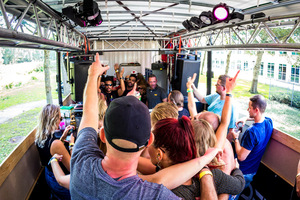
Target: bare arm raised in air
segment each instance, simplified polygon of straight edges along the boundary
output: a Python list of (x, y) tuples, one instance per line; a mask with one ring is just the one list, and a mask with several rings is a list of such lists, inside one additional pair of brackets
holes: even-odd
[(197, 75), (198, 74), (194, 73), (192, 79), (190, 76), (188, 79), (187, 84), (186, 82), (188, 97), (188, 107), (191, 118), (191, 119), (195, 119), (194, 118), (197, 114), (196, 104), (195, 104), (193, 91), (192, 86), (194, 81), (195, 81)]
[[(228, 125), (229, 125), (231, 116), (232, 106), (231, 104), (232, 98), (230, 95), (226, 95), (225, 100), (225, 101), (222, 112), (221, 122), (216, 132), (216, 136), (217, 140), (215, 147), (218, 148), (224, 149), (225, 141), (226, 141)], [(227, 78), (226, 81), (226, 92), (227, 94), (231, 94), (236, 84), (236, 80), (238, 75), (240, 71), (238, 71), (235, 76), (234, 78)]]

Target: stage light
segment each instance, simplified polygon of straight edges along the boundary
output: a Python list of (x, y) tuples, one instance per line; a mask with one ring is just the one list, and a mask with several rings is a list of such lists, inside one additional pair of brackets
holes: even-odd
[(216, 20), (220, 21), (224, 21), (228, 19), (229, 15), (229, 10), (228, 6), (224, 3), (221, 3), (217, 5), (213, 8), (213, 16), (214, 16)]
[(82, 27), (91, 26), (97, 26), (101, 24), (103, 20), (101, 14), (101, 12), (99, 8), (97, 3), (93, 0), (84, 0), (83, 2), (79, 2), (73, 6), (69, 6), (67, 7), (62, 9), (62, 14), (64, 15), (73, 21), (78, 25)]
[(199, 16), (199, 18), (204, 25), (211, 25), (213, 22), (213, 16), (211, 11), (203, 11)]
[(189, 21), (190, 20), (186, 20), (182, 22), (182, 24), (189, 33), (193, 28)]
[(191, 17), (190, 22), (190, 23), (193, 27), (193, 28), (197, 30), (201, 28), (203, 24), (199, 18), (197, 17)]

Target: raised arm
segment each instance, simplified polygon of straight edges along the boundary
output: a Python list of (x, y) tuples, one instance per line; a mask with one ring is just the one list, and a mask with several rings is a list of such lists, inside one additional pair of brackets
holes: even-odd
[(211, 161), (216, 155), (221, 153), (223, 151), (220, 149), (213, 148), (215, 149), (209, 149), (205, 155), (201, 157), (193, 159), (189, 161), (171, 166), (163, 169), (151, 175), (139, 175), (141, 179), (151, 182), (162, 184), (168, 188), (169, 189), (173, 189), (179, 186), (191, 178), (196, 174), (206, 165), (211, 162)]
[(84, 93), (83, 114), (80, 125), (78, 131), (79, 133), (83, 128), (87, 127), (91, 127), (95, 129), (96, 130), (98, 130), (98, 109), (94, 109), (98, 107), (97, 89), (97, 78), (101, 75), (107, 70), (109, 69), (109, 66), (104, 67), (103, 68), (99, 59), (99, 55), (97, 52), (96, 56), (96, 59), (89, 68), (88, 73), (88, 77), (84, 92)]
[(231, 113), (232, 109), (231, 100), (232, 102), (232, 92), (236, 84), (236, 79), (240, 71), (238, 71), (234, 78), (227, 78), (226, 81), (226, 94), (225, 101), (222, 112), (221, 122), (216, 132), (216, 136), (217, 140), (215, 147), (223, 149), (224, 147), (227, 136), (227, 132), (228, 126), (230, 122)]
[(186, 82), (188, 97), (188, 107), (191, 118), (192, 119), (197, 115), (197, 111), (196, 106), (194, 99), (194, 96), (192, 86), (194, 81), (195, 81), (197, 75), (198, 74), (194, 73), (192, 79), (190, 76), (188, 79), (187, 84)]
[(123, 67), (120, 73), (120, 80), (119, 78), (121, 88), (118, 90), (118, 96), (120, 96), (124, 93), (125, 89), (124, 77), (123, 76), (124, 72), (124, 68)]
[(201, 94), (198, 90), (194, 84), (191, 85), (191, 86), (193, 90), (195, 96), (198, 100), (199, 101), (202, 103), (206, 104), (207, 103), (203, 95), (201, 95)]

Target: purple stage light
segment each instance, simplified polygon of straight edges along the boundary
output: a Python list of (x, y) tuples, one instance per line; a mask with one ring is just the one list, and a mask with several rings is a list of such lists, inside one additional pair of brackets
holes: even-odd
[(221, 4), (223, 3), (216, 5), (213, 9), (213, 14), (216, 19), (220, 21), (223, 21), (227, 19), (229, 15), (229, 10), (227, 6), (225, 5), (227, 4)]

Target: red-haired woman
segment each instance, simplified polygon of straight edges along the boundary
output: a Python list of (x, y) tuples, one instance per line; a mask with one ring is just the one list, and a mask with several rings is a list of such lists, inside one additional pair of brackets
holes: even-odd
[[(153, 133), (155, 137), (155, 141), (148, 148), (151, 159), (153, 166), (147, 165), (139, 166), (138, 170), (139, 170), (143, 173), (148, 173), (160, 170), (171, 166), (176, 164), (191, 160), (197, 157), (197, 151), (194, 138), (194, 131), (191, 123), (189, 119), (185, 116), (180, 119), (174, 119), (169, 118), (158, 121), (154, 128)], [(243, 185), (240, 187), (241, 181), (243, 178), (242, 173), (239, 178), (230, 176), (224, 173), (218, 169), (213, 169), (212, 172), (215, 183), (219, 181), (216, 188), (218, 194), (224, 193), (237, 194), (241, 192), (235, 188), (243, 188)], [(198, 175), (197, 177), (189, 179), (180, 186), (172, 190), (176, 195), (185, 199), (194, 199), (200, 196), (200, 185)], [(221, 182), (218, 180), (224, 180)], [(228, 184), (231, 187), (227, 187)]]

